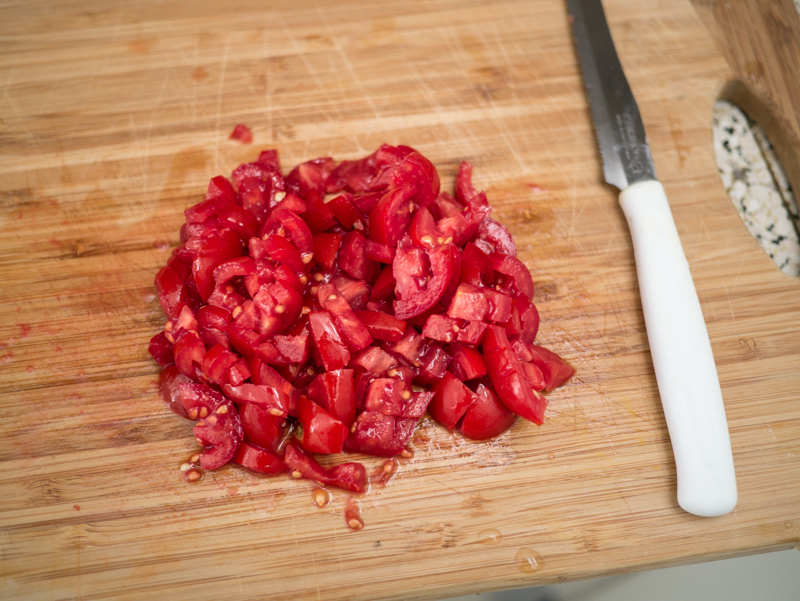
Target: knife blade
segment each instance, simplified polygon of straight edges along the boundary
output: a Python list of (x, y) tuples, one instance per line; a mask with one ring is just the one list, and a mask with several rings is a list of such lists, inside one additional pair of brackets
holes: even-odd
[(737, 502), (737, 488), (730, 439), (720, 384), (705, 322), (688, 263), (685, 257), (663, 186), (657, 179), (641, 116), (618, 57), (600, 0), (566, 0), (576, 47), (602, 159), (605, 181), (620, 190), (619, 201), (631, 233), (645, 325), (658, 388), (676, 463), (678, 504), (688, 513), (708, 517), (724, 515), (732, 511)]

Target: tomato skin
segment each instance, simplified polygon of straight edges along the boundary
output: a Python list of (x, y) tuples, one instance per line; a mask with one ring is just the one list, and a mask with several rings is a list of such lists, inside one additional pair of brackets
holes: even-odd
[(447, 372), (444, 376), (433, 388), (435, 395), (428, 409), (432, 417), (449, 431), (453, 433), (458, 422), (467, 411), (477, 400), (476, 395), (451, 373)]
[(515, 414), (508, 409), (491, 390), (482, 384), (479, 384), (475, 392), (477, 399), (467, 410), (459, 427), (460, 433), (466, 437), (475, 440), (486, 440), (498, 436), (510, 428), (516, 420)]
[(412, 217), (410, 209), (413, 190), (409, 185), (399, 188), (395, 188), (386, 193), (378, 202), (374, 209), (370, 212), (369, 223), (370, 240), (394, 248), (407, 230)]
[(321, 233), (314, 236), (313, 249), (314, 247), (314, 260), (327, 270), (331, 270), (334, 266), (341, 243), (342, 235), (337, 233)]
[(177, 317), (184, 305), (182, 298), (183, 287), (184, 281), (174, 269), (169, 266), (164, 266), (157, 274), (155, 280), (155, 286), (157, 291), (160, 304), (164, 313), (168, 319)]
[(299, 440), (300, 444), (306, 451), (324, 454), (333, 454), (341, 452), (349, 433), (347, 426), (319, 405), (305, 396), (301, 396), (298, 405), (298, 419), (303, 428), (302, 436)]
[(148, 352), (159, 365), (163, 368), (174, 363), (174, 358), (173, 345), (166, 336), (165, 332), (162, 331), (151, 338), (148, 347)]

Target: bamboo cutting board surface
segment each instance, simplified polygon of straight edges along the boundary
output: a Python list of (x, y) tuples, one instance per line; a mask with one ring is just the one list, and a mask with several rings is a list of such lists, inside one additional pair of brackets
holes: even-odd
[[(711, 106), (732, 75), (692, 5), (680, 1), (606, 2), (612, 32), (644, 119), (658, 173), (665, 185), (707, 320), (724, 394), (739, 485), (739, 504), (731, 515), (710, 519), (687, 515), (677, 506), (675, 472), (640, 310), (631, 244), (615, 191), (602, 183), (599, 160), (564, 5), (556, 0), (360, 2), (73, 2), (6, 2), (0, 9), (0, 596), (9, 599), (432, 599), (789, 548), (800, 540), (800, 282), (780, 273), (747, 233), (718, 180), (711, 144)], [(358, 497), (366, 527), (355, 533), (344, 524), (345, 493), (333, 490), (331, 503), (320, 510), (312, 501), (312, 484), (222, 468), (194, 486), (184, 483), (177, 466), (195, 450), (190, 424), (167, 411), (156, 392), (157, 367), (147, 356), (147, 341), (164, 325), (152, 280), (176, 243), (184, 209), (202, 199), (208, 179), (255, 158), (261, 149), (278, 148), (285, 168), (319, 155), (355, 159), (384, 142), (413, 145), (435, 162), (448, 188), (461, 159), (474, 163), (476, 186), (486, 189), (496, 217), (510, 228), (534, 277), (542, 323), (539, 340), (564, 355), (578, 370), (572, 383), (550, 395), (549, 419), (540, 427), (521, 421), (496, 441), (474, 445), (423, 423), (415, 452), (390, 483)], [(253, 146), (227, 140), (234, 124), (252, 127)]]

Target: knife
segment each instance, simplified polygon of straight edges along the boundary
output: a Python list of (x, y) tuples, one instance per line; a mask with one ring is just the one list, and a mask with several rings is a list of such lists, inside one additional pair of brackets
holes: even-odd
[(737, 491), (731, 446), (719, 380), (705, 323), (697, 294), (673, 219), (663, 186), (657, 179), (640, 114), (618, 58), (600, 0), (567, 0), (573, 32), (602, 159), (605, 181), (620, 190), (619, 201), (631, 233), (645, 324), (659, 392), (676, 463), (678, 504), (688, 513), (708, 517), (725, 515), (734, 509), (737, 501)]

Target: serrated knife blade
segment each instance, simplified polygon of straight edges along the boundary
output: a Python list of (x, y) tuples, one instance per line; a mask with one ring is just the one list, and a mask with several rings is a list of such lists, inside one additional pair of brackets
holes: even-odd
[(668, 427), (677, 469), (679, 505), (689, 513), (708, 517), (725, 515), (734, 509), (737, 501), (737, 491), (731, 446), (721, 389), (707, 329), (689, 266), (684, 254), (663, 186), (657, 179), (641, 116), (618, 57), (600, 0), (566, 0), (574, 37), (601, 155), (605, 181), (620, 190), (619, 200), (631, 233), (645, 324), (660, 397)]

